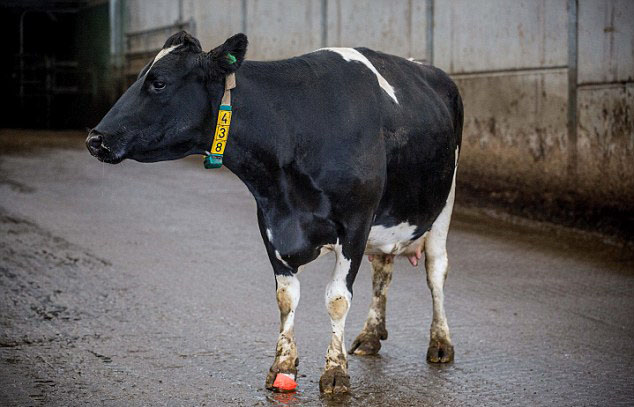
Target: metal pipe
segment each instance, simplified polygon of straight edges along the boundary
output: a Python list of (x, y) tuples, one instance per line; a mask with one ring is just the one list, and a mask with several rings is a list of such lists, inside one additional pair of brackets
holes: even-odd
[(247, 0), (243, 0), (241, 1), (242, 21), (242, 33), (246, 34), (247, 32)]
[(24, 80), (23, 75), (24, 77), (24, 19), (25, 15), (30, 11), (26, 10), (21, 13), (20, 17), (19, 32), (19, 55), (20, 77), (20, 88), (19, 92), (21, 108), (23, 109), (24, 87), (24, 83), (23, 85)]
[(509, 68), (499, 69), (486, 70), (482, 70), (463, 72), (451, 73), (450, 75), (453, 77), (460, 77), (483, 76), (491, 75), (508, 74), (536, 73), (553, 71), (560, 70), (565, 70), (569, 67), (566, 65), (553, 65), (555, 66), (535, 67)]
[(322, 0), (321, 3), (321, 47), (328, 47), (328, 0)]
[(578, 55), (578, 0), (568, 0), (567, 8), (568, 14), (568, 98), (567, 121), (568, 149), (568, 178), (570, 185), (574, 187), (577, 179), (577, 163), (578, 159), (577, 140), (578, 115), (577, 108)]
[(426, 3), (426, 58), (429, 63), (433, 65), (434, 61), (433, 37), (434, 35), (434, 0), (427, 0)]

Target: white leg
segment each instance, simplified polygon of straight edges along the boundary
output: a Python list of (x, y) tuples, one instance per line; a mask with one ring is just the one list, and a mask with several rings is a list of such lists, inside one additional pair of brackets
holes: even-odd
[(337, 244), (334, 249), (336, 256), (336, 263), (331, 282), (327, 286), (325, 298), (326, 306), (331, 320), (332, 334), (331, 341), (327, 350), (326, 359), (325, 370), (320, 379), (320, 391), (327, 393), (336, 393), (347, 392), (349, 387), (349, 382), (347, 358), (346, 350), (344, 346), (344, 331), (346, 318), (351, 302), (351, 294), (346, 284), (346, 278), (350, 269), (351, 261), (344, 256), (341, 245)]
[(296, 275), (291, 276), (276, 275), (277, 289), (276, 294), (278, 306), (280, 311), (280, 331), (277, 343), (275, 360), (269, 372), (266, 382), (266, 387), (273, 390), (284, 390), (278, 389), (274, 386), (275, 379), (280, 372), (289, 375), (294, 380), (296, 380), (297, 372), (298, 358), (294, 335), (294, 323), (295, 311), (300, 298), (300, 284)]
[(446, 243), (455, 196), (455, 173), (454, 171), (453, 183), (445, 206), (439, 216), (434, 222), (425, 242), (425, 263), (427, 275), (427, 283), (431, 291), (433, 303), (433, 316), (430, 333), (430, 343), (427, 354), (427, 361), (433, 363), (443, 363), (452, 362), (454, 355), (454, 351), (450, 335), (444, 308), (444, 285), (448, 271), (448, 263)]

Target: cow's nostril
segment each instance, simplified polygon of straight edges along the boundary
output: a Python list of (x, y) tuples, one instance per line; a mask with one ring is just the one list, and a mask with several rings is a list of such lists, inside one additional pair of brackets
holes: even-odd
[(100, 135), (96, 135), (92, 134), (94, 135), (89, 135), (87, 139), (86, 140), (86, 145), (89, 150), (91, 153), (95, 153), (99, 151), (102, 146), (102, 136)]

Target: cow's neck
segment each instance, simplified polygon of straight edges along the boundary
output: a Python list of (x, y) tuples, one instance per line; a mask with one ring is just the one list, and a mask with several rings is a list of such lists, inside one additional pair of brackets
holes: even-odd
[(237, 72), (236, 79), (237, 87), (231, 92), (233, 113), (231, 127), (223, 161), (224, 165), (241, 179), (254, 196), (260, 205), (266, 205), (266, 201), (275, 195), (274, 185), (280, 179), (281, 169), (293, 161), (292, 147), (285, 138), (286, 134), (278, 133), (276, 125), (271, 122), (274, 118), (274, 109), (279, 108), (280, 103), (284, 103), (280, 98), (280, 92), (272, 94), (271, 89), (282, 86), (279, 82), (279, 78), (283, 77), (284, 73), (277, 70), (276, 75), (268, 74), (262, 74), (265, 63), (245, 63)]

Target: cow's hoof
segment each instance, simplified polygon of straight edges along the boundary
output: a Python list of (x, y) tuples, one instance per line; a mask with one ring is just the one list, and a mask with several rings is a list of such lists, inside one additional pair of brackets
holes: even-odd
[(376, 355), (381, 348), (381, 343), (378, 335), (364, 332), (361, 332), (353, 342), (349, 351), (349, 353), (362, 356), (372, 355)]
[(293, 369), (293, 371), (281, 372), (277, 369), (271, 368), (267, 376), (265, 385), (267, 389), (277, 392), (290, 392), (295, 391), (297, 384), (294, 379), (297, 377), (297, 369)]
[(328, 394), (341, 394), (349, 392), (350, 382), (349, 376), (342, 367), (338, 366), (329, 369), (325, 371), (322, 375), (320, 379), (320, 392)]
[(435, 340), (431, 340), (427, 353), (427, 361), (430, 363), (451, 363), (454, 359), (454, 349), (452, 344)]

